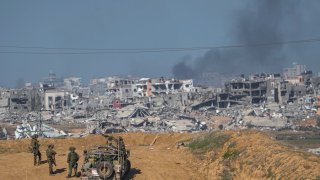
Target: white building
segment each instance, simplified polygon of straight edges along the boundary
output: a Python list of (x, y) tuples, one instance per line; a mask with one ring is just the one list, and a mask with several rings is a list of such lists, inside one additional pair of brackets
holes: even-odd
[(44, 106), (45, 110), (54, 110), (62, 108), (66, 106), (67, 92), (59, 90), (47, 90), (44, 94)]

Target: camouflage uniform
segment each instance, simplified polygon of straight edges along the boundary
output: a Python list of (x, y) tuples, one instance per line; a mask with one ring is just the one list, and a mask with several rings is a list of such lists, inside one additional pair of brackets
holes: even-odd
[(68, 155), (68, 157), (67, 161), (69, 165), (69, 170), (67, 178), (70, 178), (72, 173), (72, 169), (74, 169), (74, 176), (76, 176), (77, 172), (78, 163), (77, 163), (79, 159), (79, 156), (75, 151), (76, 148), (74, 147), (70, 147), (69, 149), (70, 151)]
[(125, 151), (125, 145), (122, 137), (119, 137), (119, 144), (120, 150)]
[[(118, 149), (118, 146), (121, 150), (125, 150), (125, 147), (124, 142), (122, 137), (115, 138), (115, 137), (104, 134), (103, 136), (107, 139), (107, 145), (113, 149)], [(116, 147), (113, 143), (113, 140), (116, 144)]]
[(84, 163), (90, 162), (89, 161), (88, 151), (86, 150), (85, 149), (83, 153), (84, 159)]
[(56, 152), (53, 150), (54, 146), (55, 145), (52, 144), (48, 145), (48, 149), (46, 150), (47, 160), (49, 167), (49, 175), (53, 175), (54, 174), (53, 171), (53, 165), (55, 165), (56, 167), (55, 158)]
[[(34, 165), (40, 165), (41, 160), (40, 145), (39, 141), (37, 140), (38, 136), (37, 135), (33, 135), (32, 138), (31, 142), (31, 146), (34, 157)], [(38, 157), (38, 162), (37, 160)]]

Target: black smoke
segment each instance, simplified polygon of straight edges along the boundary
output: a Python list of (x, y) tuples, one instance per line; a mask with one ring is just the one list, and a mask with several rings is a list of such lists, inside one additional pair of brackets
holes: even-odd
[(279, 72), (284, 67), (288, 65), (287, 57), (283, 51), (283, 45), (262, 46), (261, 44), (268, 43), (276, 43), (285, 41), (284, 36), (285, 32), (291, 28), (285, 27), (286, 21), (295, 16), (298, 11), (298, 1), (292, 0), (260, 0), (256, 1), (249, 1), (245, 9), (236, 12), (234, 17), (232, 33), (234, 37), (234, 41), (241, 45), (245, 45), (244, 47), (238, 48), (219, 48), (209, 50), (202, 56), (192, 61), (194, 62), (189, 66), (182, 60), (172, 68), (173, 75), (177, 78), (190, 78), (190, 75), (197, 77), (204, 72), (235, 73), (245, 73), (268, 72)]
[(189, 56), (183, 56), (185, 57), (181, 58), (180, 62), (179, 62), (172, 67), (172, 70), (175, 74), (175, 78), (182, 79), (187, 79), (195, 77), (196, 75), (194, 69), (187, 63), (190, 63), (191, 59), (191, 57)]
[(175, 73), (175, 77), (179, 79), (182, 79), (187, 78), (185, 79), (193, 78), (195, 75), (194, 70), (188, 65), (187, 64), (185, 61), (182, 61), (178, 63), (173, 66), (172, 71)]

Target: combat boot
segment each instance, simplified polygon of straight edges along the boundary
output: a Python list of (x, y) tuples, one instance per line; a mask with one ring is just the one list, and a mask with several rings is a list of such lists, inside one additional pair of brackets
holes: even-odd
[(77, 177), (77, 168), (74, 168), (74, 176)]
[(65, 178), (71, 178), (71, 175), (67, 174), (69, 175)]

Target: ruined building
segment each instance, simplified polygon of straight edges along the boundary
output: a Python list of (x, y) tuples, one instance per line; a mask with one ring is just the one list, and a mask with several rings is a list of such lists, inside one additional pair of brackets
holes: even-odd
[(53, 111), (57, 110), (61, 110), (65, 107), (67, 106), (68, 95), (65, 91), (59, 90), (47, 90), (44, 94), (44, 105), (43, 105), (45, 110), (49, 110)]
[(226, 86), (225, 93), (221, 93), (218, 100), (220, 103), (220, 105), (224, 106), (229, 103), (234, 104), (240, 103), (259, 104), (267, 100), (267, 81), (263, 80), (246, 80), (242, 79), (240, 80), (234, 80), (226, 84)]
[(20, 89), (16, 90), (11, 90), (10, 93), (10, 98), (9, 102), (10, 110), (17, 111), (37, 111), (41, 109), (41, 103), (42, 105), (41, 98), (41, 93), (36, 89)]

